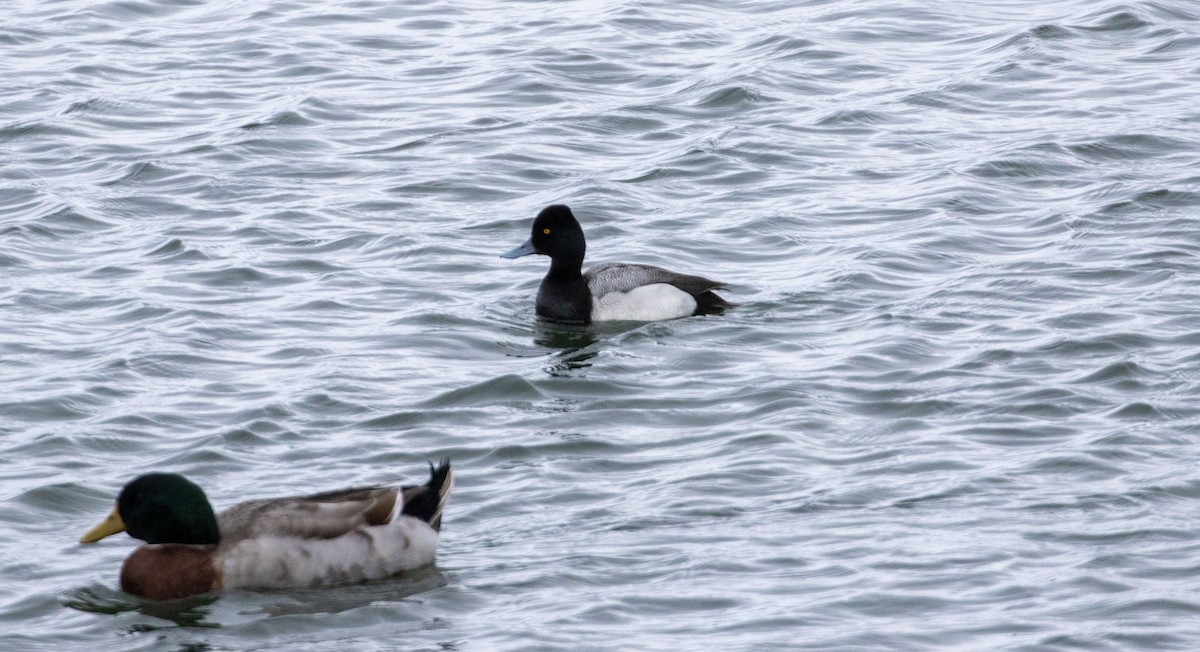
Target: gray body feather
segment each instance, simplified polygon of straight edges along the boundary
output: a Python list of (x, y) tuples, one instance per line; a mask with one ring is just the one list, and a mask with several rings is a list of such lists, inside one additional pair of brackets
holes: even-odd
[(709, 291), (723, 288), (724, 284), (699, 276), (676, 273), (656, 266), (625, 263), (603, 263), (587, 270), (584, 275), (592, 296), (601, 297), (613, 292), (626, 292), (642, 286), (660, 283), (669, 284), (693, 295), (697, 295)]
[(223, 540), (234, 541), (267, 535), (322, 539), (341, 536), (358, 527), (389, 522), (400, 491), (399, 487), (370, 487), (299, 497), (247, 501), (233, 506), (216, 515)]

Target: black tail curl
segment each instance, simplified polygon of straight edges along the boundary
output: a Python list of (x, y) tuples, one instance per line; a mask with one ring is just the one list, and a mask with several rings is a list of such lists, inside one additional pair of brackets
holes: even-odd
[(435, 531), (440, 531), (442, 515), (444, 507), (447, 502), (453, 483), (453, 476), (449, 458), (443, 458), (436, 468), (430, 463), (430, 480), (422, 487), (422, 491), (406, 500), (401, 513), (418, 518), (430, 524)]

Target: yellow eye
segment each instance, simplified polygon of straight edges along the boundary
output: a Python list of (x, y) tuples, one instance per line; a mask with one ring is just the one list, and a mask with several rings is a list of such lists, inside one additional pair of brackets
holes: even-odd
[(550, 234), (551, 230), (552, 229), (547, 228), (543, 230), (543, 234), (547, 235)]

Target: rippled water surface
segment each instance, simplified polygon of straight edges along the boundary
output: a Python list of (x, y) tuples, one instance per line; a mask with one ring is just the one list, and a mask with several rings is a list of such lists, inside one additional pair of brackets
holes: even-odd
[[(1200, 649), (1200, 101), (1200, 4), (1182, 0), (507, 2), (356, 0), (16, 0), (0, 18), (0, 629), (5, 650), (844, 649)], [(437, 567), (392, 581), (328, 590), (236, 592), (168, 605), (139, 602), (117, 590), (117, 571), (135, 541), (121, 536), (87, 548), (75, 540), (108, 510), (118, 488), (135, 474), (159, 469), (189, 474), (220, 507), (248, 498), (422, 477), (425, 461), (448, 454), (458, 466)], [(526, 238), (535, 212), (551, 202), (570, 203), (590, 236), (589, 259), (655, 263), (724, 280), (739, 307), (724, 315), (571, 329), (537, 322), (532, 300), (547, 260), (497, 257)]]

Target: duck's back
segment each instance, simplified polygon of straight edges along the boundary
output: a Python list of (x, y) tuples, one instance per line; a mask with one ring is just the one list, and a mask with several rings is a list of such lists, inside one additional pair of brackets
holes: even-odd
[(357, 488), (304, 496), (247, 501), (233, 506), (217, 515), (222, 540), (227, 543), (262, 536), (287, 536), (318, 539), (338, 537), (360, 526), (386, 524), (392, 519), (400, 488), (393, 485)]
[(695, 275), (682, 274), (651, 265), (624, 263), (603, 263), (587, 270), (584, 275), (593, 296), (600, 297), (613, 292), (627, 292), (639, 287), (656, 284), (668, 284), (692, 295), (696, 295), (724, 287), (723, 283)]

